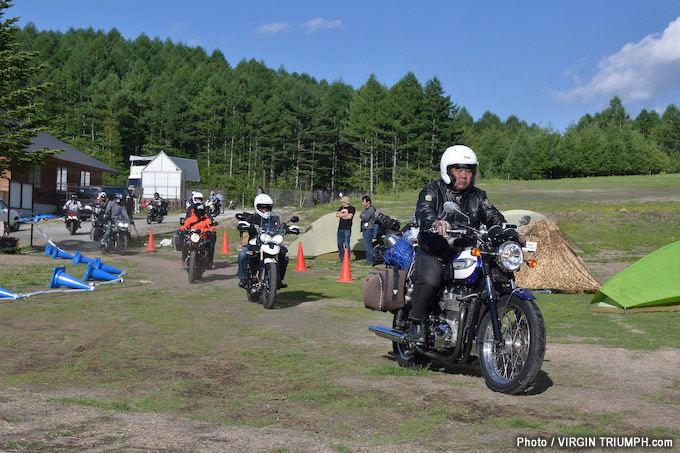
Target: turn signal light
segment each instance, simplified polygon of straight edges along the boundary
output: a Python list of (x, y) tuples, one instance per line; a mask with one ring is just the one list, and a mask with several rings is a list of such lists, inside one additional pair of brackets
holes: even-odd
[(481, 256), (481, 250), (478, 248), (476, 247), (471, 250), (471, 255), (475, 257), (477, 257)]
[(528, 263), (529, 267), (531, 268), (535, 268), (537, 265), (537, 261), (534, 259), (530, 259)]

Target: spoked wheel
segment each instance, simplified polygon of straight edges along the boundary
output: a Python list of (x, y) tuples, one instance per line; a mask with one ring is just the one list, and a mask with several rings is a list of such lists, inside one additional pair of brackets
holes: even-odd
[(264, 285), (261, 297), (264, 308), (271, 309), (274, 305), (278, 281), (278, 263), (274, 262), (270, 263), (266, 263), (264, 271)]
[(128, 245), (128, 239), (126, 234), (117, 234), (116, 241), (116, 249), (115, 247), (116, 252), (120, 255), (124, 255), (127, 249)]
[(542, 365), (546, 342), (544, 322), (540, 310), (532, 301), (512, 297), (509, 301), (498, 304), (498, 311), (501, 333), (505, 344), (501, 347), (496, 346), (490, 315), (486, 315), (480, 324), (479, 339), (477, 354), (480, 360), (481, 369), (488, 387), (494, 391), (510, 394), (518, 394), (529, 388), (534, 382)]
[[(430, 360), (426, 357), (422, 356), (412, 345), (392, 342), (396, 362), (402, 367), (411, 368), (421, 368), (429, 364)], [(406, 310), (400, 309), (395, 314), (393, 320), (393, 329), (403, 332), (407, 332), (409, 324)]]

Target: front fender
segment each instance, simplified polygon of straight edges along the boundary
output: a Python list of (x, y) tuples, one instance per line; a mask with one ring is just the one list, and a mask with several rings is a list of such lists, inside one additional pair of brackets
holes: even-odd
[(510, 292), (509, 292), (505, 294), (510, 294), (512, 296), (516, 296), (521, 299), (526, 300), (536, 300), (536, 297), (529, 290), (521, 288), (517, 288)]

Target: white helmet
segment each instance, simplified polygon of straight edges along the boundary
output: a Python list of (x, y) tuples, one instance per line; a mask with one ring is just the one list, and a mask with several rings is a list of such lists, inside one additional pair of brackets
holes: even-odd
[(269, 218), (271, 211), (273, 207), (273, 199), (268, 195), (263, 193), (256, 196), (254, 202), (254, 206), (257, 214), (261, 216), (262, 218), (267, 219)]
[(446, 149), (441, 158), (440, 165), (440, 172), (442, 180), (448, 185), (452, 183), (449, 171), (450, 167), (454, 165), (458, 165), (462, 167), (471, 169), (473, 173), (472, 181), (472, 185), (474, 185), (478, 163), (476, 155), (469, 147), (462, 145), (455, 145)]
[(103, 191), (98, 194), (98, 196), (101, 200), (102, 199), (108, 196), (107, 195), (104, 191)]
[(192, 199), (193, 202), (196, 203), (201, 203), (203, 200), (203, 194), (200, 192), (193, 192)]

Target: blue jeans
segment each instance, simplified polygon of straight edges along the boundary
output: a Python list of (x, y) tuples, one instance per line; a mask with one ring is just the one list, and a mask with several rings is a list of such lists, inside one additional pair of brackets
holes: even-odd
[(365, 244), (366, 256), (366, 260), (368, 264), (374, 264), (374, 253), (372, 241), (373, 241), (375, 231), (372, 227), (371, 229), (367, 229), (363, 231), (363, 236)]
[[(249, 244), (239, 252), (238, 259), (238, 270), (236, 276), (240, 279), (248, 278), (247, 271), (246, 273), (248, 258), (247, 252), (249, 249), (253, 250), (257, 250), (257, 246), (252, 246)], [(281, 282), (284, 278), (289, 260), (287, 256), (288, 249), (282, 245), (278, 256), (279, 264), (279, 279)]]
[(345, 248), (349, 250), (350, 248), (350, 240), (351, 230), (343, 230), (339, 229), (337, 232), (337, 241), (339, 253), (339, 260), (343, 262), (344, 256), (344, 252)]

